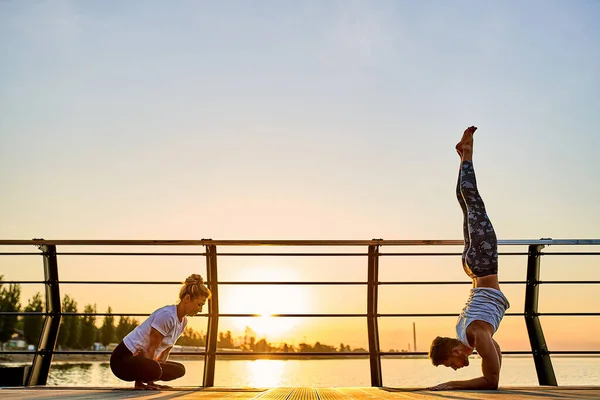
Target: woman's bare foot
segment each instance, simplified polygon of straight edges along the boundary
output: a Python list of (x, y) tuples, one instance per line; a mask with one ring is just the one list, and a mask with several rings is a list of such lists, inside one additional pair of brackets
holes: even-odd
[(472, 126), (467, 128), (464, 132), (460, 142), (455, 146), (456, 150), (461, 158), (462, 161), (472, 160), (473, 142), (473, 135), (477, 128), (478, 127)]
[(148, 382), (146, 385), (147, 389), (152, 390), (160, 390), (161, 387), (153, 382)]
[(158, 390), (159, 388), (155, 385), (151, 384), (147, 384), (141, 381), (135, 381), (134, 388), (136, 390)]
[(168, 385), (167, 385), (153, 384), (160, 389), (172, 389), (172, 387)]

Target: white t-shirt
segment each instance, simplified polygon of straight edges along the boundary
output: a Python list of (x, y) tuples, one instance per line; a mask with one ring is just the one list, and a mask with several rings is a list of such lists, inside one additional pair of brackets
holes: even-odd
[(173, 346), (179, 337), (183, 332), (187, 324), (187, 320), (185, 316), (180, 322), (177, 313), (177, 309), (176, 305), (169, 305), (161, 308), (153, 312), (145, 321), (126, 336), (123, 340), (126, 347), (134, 354), (139, 350), (145, 351), (148, 347), (150, 338), (151, 328), (155, 329), (164, 336), (153, 357), (154, 359), (167, 348)]

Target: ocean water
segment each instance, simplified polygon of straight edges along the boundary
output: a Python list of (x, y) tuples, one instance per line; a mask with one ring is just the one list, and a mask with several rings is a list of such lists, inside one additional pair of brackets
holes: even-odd
[[(229, 360), (217, 361), (215, 373), (215, 386), (224, 387), (272, 387), (307, 386), (322, 387), (371, 386), (368, 359), (330, 359), (314, 360)], [(428, 359), (382, 359), (383, 386), (394, 387), (425, 387), (449, 380), (468, 379), (481, 375), (481, 359), (473, 358), (469, 367), (456, 371), (442, 366), (434, 367)], [(114, 377), (107, 362), (57, 362), (52, 365), (47, 385), (60, 386), (125, 387), (133, 384)], [(559, 385), (571, 386), (576, 385), (600, 385), (600, 357), (554, 357), (552, 361)], [(529, 357), (504, 357), (499, 386), (537, 386), (538, 382), (533, 359)], [(181, 360), (186, 368), (186, 375), (180, 379), (170, 382), (170, 386), (201, 386), (204, 362), (195, 360)]]

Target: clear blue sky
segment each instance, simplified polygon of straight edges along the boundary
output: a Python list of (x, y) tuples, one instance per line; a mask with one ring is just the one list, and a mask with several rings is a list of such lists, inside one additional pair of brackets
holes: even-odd
[(60, 1), (0, 2), (0, 113), (2, 199), (0, 236), (6, 238), (424, 238), (460, 238), (460, 213), (452, 193), (458, 160), (453, 148), (465, 126), (478, 125), (475, 160), (483, 195), (501, 238), (600, 237), (599, 145), (600, 107), (600, 4), (594, 1), (460, 2), (427, 1), (331, 2)]
[(466, 126), (477, 125), (474, 159), (480, 188), (500, 239), (573, 238), (600, 238), (600, 156), (600, 3), (596, 1), (257, 1), (55, 1), (0, 1), (0, 238), (7, 239), (292, 239), (460, 239), (462, 218), (454, 193), (458, 163), (454, 147)]

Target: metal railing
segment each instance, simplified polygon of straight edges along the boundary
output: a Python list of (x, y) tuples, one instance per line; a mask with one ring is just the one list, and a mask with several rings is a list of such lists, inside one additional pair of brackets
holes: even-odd
[[(386, 257), (459, 256), (459, 252), (414, 252), (380, 253), (380, 247), (423, 246), (462, 246), (464, 241), (456, 240), (214, 240), (209, 239), (195, 240), (0, 240), (0, 246), (37, 246), (41, 251), (45, 279), (41, 281), (3, 281), (2, 284), (43, 284), (45, 288), (46, 312), (0, 312), (0, 316), (21, 316), (30, 315), (45, 316), (37, 350), (17, 352), (21, 354), (33, 354), (33, 361), (26, 381), (26, 385), (46, 385), (53, 354), (110, 354), (110, 352), (84, 351), (55, 351), (62, 316), (80, 316), (84, 315), (105, 316), (146, 316), (150, 314), (128, 313), (74, 313), (61, 311), (60, 285), (73, 284), (98, 284), (105, 285), (136, 284), (178, 284), (178, 282), (134, 281), (63, 281), (59, 279), (58, 256), (77, 255), (99, 256), (113, 255), (126, 256), (187, 256), (204, 257), (206, 261), (207, 284), (213, 294), (208, 303), (208, 323), (205, 351), (177, 352), (182, 355), (204, 355), (203, 387), (214, 386), (216, 357), (231, 354), (217, 349), (218, 326), (220, 317), (257, 317), (261, 314), (235, 313), (219, 313), (219, 287), (225, 285), (358, 285), (367, 286), (366, 313), (280, 314), (270, 314), (274, 317), (350, 317), (367, 318), (368, 352), (335, 353), (336, 356), (347, 357), (361, 355), (369, 357), (371, 384), (375, 387), (383, 386), (381, 358), (399, 353), (380, 351), (378, 318), (393, 317), (453, 317), (458, 313), (378, 313), (378, 290), (381, 285), (445, 285), (472, 284), (467, 281), (446, 281), (412, 282), (408, 281), (386, 282), (379, 281), (379, 259)], [(544, 246), (600, 246), (600, 239), (561, 240), (549, 239), (534, 240), (499, 240), (499, 246), (527, 246), (527, 252), (506, 252), (499, 255), (527, 255), (526, 281), (500, 281), (501, 284), (526, 284), (524, 313), (507, 313), (506, 316), (524, 316), (532, 351), (503, 351), (503, 354), (531, 354), (534, 360), (539, 384), (557, 386), (557, 382), (550, 356), (551, 354), (580, 355), (596, 355), (599, 351), (549, 351), (545, 340), (539, 316), (600, 316), (600, 312), (582, 313), (538, 313), (539, 288), (540, 284), (599, 284), (600, 281), (582, 281), (568, 280), (540, 281), (540, 256), (559, 255), (577, 256), (586, 255), (600, 255), (600, 252), (562, 252), (542, 253)], [(328, 257), (351, 257), (358, 256), (367, 257), (367, 282), (342, 281), (280, 282), (267, 281), (237, 282), (219, 281), (217, 263), (218, 257), (237, 257), (241, 256)], [(191, 253), (161, 252), (57, 252), (57, 246), (171, 246), (204, 247), (206, 251)], [(299, 252), (283, 253), (278, 252), (216, 253), (218, 247), (243, 246), (332, 247), (367, 247), (367, 253), (347, 252)], [(289, 357), (291, 353), (275, 352), (264, 353), (237, 351), (236, 356), (250, 356)], [(293, 353), (295, 357), (310, 356), (327, 356), (333, 353)], [(23, 256), (37, 253), (13, 252), (4, 252), (0, 255)], [(421, 356), (428, 353), (412, 351), (400, 354)], [(6, 355), (16, 351), (0, 351)]]

